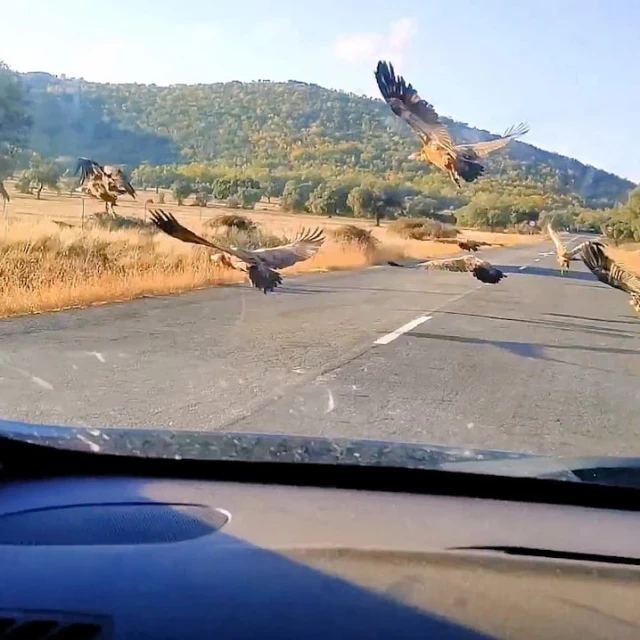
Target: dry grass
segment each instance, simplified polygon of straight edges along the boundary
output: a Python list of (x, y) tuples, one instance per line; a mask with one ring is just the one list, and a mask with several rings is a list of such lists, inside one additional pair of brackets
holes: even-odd
[(0, 244), (0, 282), (3, 286), (0, 301), (0, 315), (4, 316), (85, 305), (97, 302), (129, 299), (147, 294), (166, 294), (216, 284), (242, 281), (242, 273), (223, 271), (212, 265), (207, 251), (198, 250), (159, 234), (150, 235), (130, 230), (111, 231), (95, 228), (90, 230), (70, 229), (61, 230), (55, 225), (44, 221), (39, 223), (17, 222), (9, 226), (8, 235)]
[[(245, 282), (243, 273), (221, 269), (210, 261), (210, 250), (177, 241), (156, 230), (146, 220), (146, 209), (137, 202), (120, 199), (118, 218), (114, 221), (103, 215), (101, 204), (87, 199), (82, 220), (82, 198), (47, 194), (42, 201), (13, 192), (7, 218), (0, 226), (0, 317), (155, 295), (174, 293), (213, 285)], [(320, 226), (326, 230), (327, 238), (318, 256), (283, 271), (283, 275), (308, 272), (361, 268), (390, 259), (443, 257), (460, 253), (456, 246), (403, 238), (388, 232), (388, 226), (376, 228), (368, 221), (339, 218), (327, 219), (310, 216), (257, 211), (242, 216), (254, 226), (244, 231), (237, 229), (237, 225), (219, 225), (226, 241), (249, 248), (281, 244), (292, 238), (303, 226), (309, 228)], [(170, 209), (184, 225), (207, 238), (213, 230), (208, 219), (221, 213), (230, 218), (228, 210), (174, 205)], [(496, 235), (504, 244), (520, 244), (532, 238), (465, 231), (466, 236), (481, 239)], [(139, 201), (144, 202), (146, 194), (140, 194)]]
[(380, 241), (374, 237), (371, 230), (351, 224), (347, 224), (336, 228), (332, 231), (332, 237), (335, 242), (344, 246), (359, 248), (364, 252), (369, 255), (374, 253), (380, 245)]
[(402, 238), (422, 241), (437, 238), (453, 238), (457, 236), (458, 231), (454, 226), (445, 224), (436, 220), (425, 219), (400, 218), (390, 223), (387, 228), (388, 232), (399, 236)]
[(506, 247), (511, 247), (537, 244), (543, 242), (548, 241), (548, 238), (540, 234), (527, 234), (505, 233), (479, 231), (472, 229), (460, 229), (460, 237), (493, 243), (499, 243)]
[(249, 231), (255, 227), (255, 222), (246, 216), (237, 214), (220, 214), (206, 221), (205, 226), (216, 229), (222, 227), (228, 229), (234, 229), (240, 231)]
[(606, 252), (614, 261), (618, 262), (631, 271), (640, 276), (640, 250), (632, 245), (625, 245), (617, 247), (608, 244)]

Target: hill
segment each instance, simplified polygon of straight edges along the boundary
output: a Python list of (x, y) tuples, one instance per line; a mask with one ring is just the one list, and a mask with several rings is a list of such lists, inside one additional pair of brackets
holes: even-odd
[[(263, 81), (248, 83), (233, 82), (204, 85), (178, 85), (166, 87), (138, 84), (98, 84), (41, 73), (20, 74), (28, 92), (33, 123), (29, 147), (47, 158), (90, 156), (102, 161), (126, 164), (130, 170), (142, 163), (165, 165), (197, 163), (274, 172), (321, 172), (325, 176), (338, 176), (348, 172), (400, 177), (407, 181), (422, 180), (429, 169), (406, 158), (418, 145), (409, 128), (397, 119), (381, 101), (297, 81), (282, 83)], [(600, 208), (624, 201), (634, 184), (615, 175), (519, 141), (490, 159), (491, 181), (515, 181), (558, 194), (578, 194), (587, 205)], [(445, 119), (457, 141), (491, 140), (491, 133)], [(432, 183), (445, 190), (446, 180), (432, 173)]]

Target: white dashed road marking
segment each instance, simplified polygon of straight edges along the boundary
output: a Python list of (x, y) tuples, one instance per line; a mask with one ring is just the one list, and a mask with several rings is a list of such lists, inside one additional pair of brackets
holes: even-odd
[(402, 326), (394, 331), (383, 336), (374, 341), (374, 345), (384, 345), (388, 344), (409, 331), (429, 320), (433, 317), (431, 316), (421, 316)]

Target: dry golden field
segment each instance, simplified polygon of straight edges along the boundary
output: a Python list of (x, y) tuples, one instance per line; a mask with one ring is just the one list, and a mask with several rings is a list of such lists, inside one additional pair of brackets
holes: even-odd
[[(219, 284), (244, 282), (244, 275), (236, 271), (222, 270), (211, 263), (208, 249), (182, 243), (162, 233), (143, 228), (106, 229), (96, 223), (93, 214), (103, 212), (103, 205), (96, 200), (44, 191), (41, 199), (17, 193), (10, 182), (7, 187), (12, 199), (0, 221), (0, 316), (9, 316), (182, 291)], [(277, 205), (260, 203), (255, 211), (236, 211), (253, 219), (265, 234), (291, 238), (300, 228), (321, 226), (326, 230), (327, 240), (315, 258), (285, 270), (282, 274), (360, 268), (389, 259), (442, 257), (461, 253), (456, 245), (405, 239), (389, 232), (385, 223), (377, 229), (370, 220), (358, 220), (336, 217), (330, 219), (304, 214), (289, 214), (280, 212)], [(164, 208), (172, 212), (184, 225), (205, 236), (213, 234), (206, 222), (221, 213), (232, 213), (229, 208), (210, 206), (203, 208), (173, 203), (170, 194), (165, 193), (165, 205), (145, 203), (150, 199), (159, 202), (154, 191), (140, 191), (136, 201), (122, 196), (116, 209), (119, 215), (144, 221), (147, 216), (146, 208)], [(378, 242), (374, 250), (358, 244), (344, 244), (333, 239), (333, 231), (346, 223), (370, 230)], [(539, 242), (542, 237), (467, 231), (464, 236), (511, 245)]]
[(620, 262), (625, 267), (636, 274), (640, 275), (640, 251), (637, 243), (627, 245), (623, 245), (619, 247), (608, 247), (607, 250), (608, 255), (614, 260)]

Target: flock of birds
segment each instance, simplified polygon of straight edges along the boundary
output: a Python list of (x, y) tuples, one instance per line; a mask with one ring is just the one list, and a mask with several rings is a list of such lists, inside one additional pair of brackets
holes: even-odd
[[(417, 134), (422, 144), (421, 150), (410, 155), (410, 159), (422, 161), (432, 165), (447, 174), (457, 187), (461, 188), (461, 181), (474, 182), (486, 172), (483, 160), (491, 153), (505, 147), (513, 140), (524, 135), (530, 130), (524, 123), (510, 128), (500, 137), (494, 140), (465, 144), (454, 144), (446, 125), (442, 122), (433, 106), (421, 98), (413, 87), (401, 76), (396, 75), (392, 64), (380, 60), (374, 73), (381, 95), (394, 114), (406, 122)], [(324, 235), (321, 229), (301, 231), (291, 242), (277, 247), (248, 250), (205, 239), (184, 226), (170, 213), (159, 209), (150, 211), (152, 222), (166, 234), (184, 242), (205, 246), (215, 250), (211, 258), (223, 266), (244, 271), (252, 285), (266, 293), (275, 289), (282, 281), (280, 270), (311, 258), (317, 254), (324, 242)], [(640, 279), (612, 260), (605, 252), (605, 245), (599, 241), (586, 241), (568, 250), (557, 233), (549, 224), (546, 231), (554, 244), (561, 274), (569, 270), (571, 261), (581, 259), (598, 280), (629, 295), (632, 307), (640, 316)], [(115, 214), (114, 208), (120, 195), (127, 194), (136, 199), (136, 191), (120, 167), (101, 164), (87, 158), (79, 158), (76, 173), (81, 172), (80, 183), (86, 193), (104, 202), (107, 213)], [(464, 239), (444, 239), (440, 241), (456, 243), (463, 250), (472, 252), (466, 256), (427, 261), (411, 267), (389, 261), (389, 265), (396, 267), (434, 269), (471, 273), (479, 281), (489, 284), (497, 284), (507, 276), (501, 269), (472, 254), (484, 246), (495, 246), (488, 243)]]

